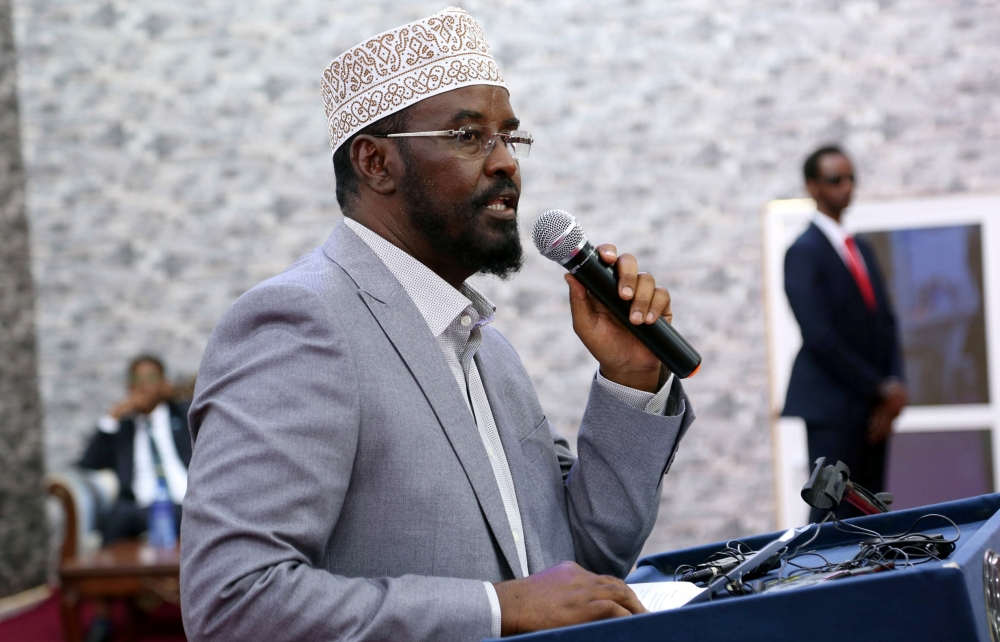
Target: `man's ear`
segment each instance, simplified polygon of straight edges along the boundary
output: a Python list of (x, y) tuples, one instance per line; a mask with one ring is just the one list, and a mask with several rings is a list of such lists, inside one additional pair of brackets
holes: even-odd
[(378, 138), (366, 135), (361, 135), (356, 137), (351, 146), (350, 157), (354, 170), (360, 181), (373, 191), (381, 195), (390, 195), (396, 190), (396, 172), (400, 166), (398, 151), (391, 142), (383, 138)]
[(818, 189), (819, 187), (816, 180), (812, 179), (806, 180), (806, 187), (807, 191), (814, 201), (818, 201)]

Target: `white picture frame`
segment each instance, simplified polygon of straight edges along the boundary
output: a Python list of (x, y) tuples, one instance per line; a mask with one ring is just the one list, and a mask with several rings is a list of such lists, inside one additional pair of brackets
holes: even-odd
[[(854, 233), (965, 225), (981, 225), (984, 307), (990, 403), (907, 407), (896, 421), (894, 432), (913, 432), (981, 429), (991, 432), (994, 485), (1000, 480), (1000, 347), (1000, 224), (1000, 196), (950, 196), (858, 203), (845, 212), (844, 225)], [(794, 359), (801, 345), (801, 335), (785, 294), (783, 262), (786, 250), (808, 225), (815, 208), (812, 199), (773, 200), (762, 207), (763, 264), (765, 309), (769, 378), (769, 414), (773, 448), (778, 527), (783, 529), (807, 523), (809, 507), (800, 498), (801, 487), (807, 479), (812, 462), (808, 462), (804, 421), (780, 416)]]

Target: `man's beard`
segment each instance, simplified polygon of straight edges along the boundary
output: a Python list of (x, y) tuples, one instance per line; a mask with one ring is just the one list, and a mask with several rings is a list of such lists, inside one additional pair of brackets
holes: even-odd
[[(519, 234), (517, 220), (490, 221), (491, 228), (500, 233), (500, 240), (489, 240), (484, 233), (482, 218), (485, 214), (484, 207), (501, 194), (518, 188), (511, 178), (498, 179), (491, 187), (472, 197), (466, 202), (439, 206), (426, 188), (426, 184), (414, 175), (412, 163), (408, 163), (401, 185), (408, 216), (413, 224), (436, 251), (451, 258), (464, 267), (474, 272), (493, 275), (503, 279), (508, 279), (519, 271), (523, 263), (523, 252)], [(465, 225), (460, 235), (454, 239), (447, 235), (446, 226), (451, 221), (464, 221)]]

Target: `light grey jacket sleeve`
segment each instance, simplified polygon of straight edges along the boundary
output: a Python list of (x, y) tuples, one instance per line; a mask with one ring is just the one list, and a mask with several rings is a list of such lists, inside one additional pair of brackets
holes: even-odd
[(562, 440), (553, 431), (557, 452), (564, 475), (569, 520), (576, 554), (576, 561), (593, 572), (624, 578), (632, 568), (656, 521), (664, 476), (672, 463), (681, 439), (695, 417), (679, 380), (674, 377), (663, 415), (654, 415), (629, 405), (604, 386), (594, 382), (578, 436), (578, 456), (574, 459)]
[(192, 642), (231, 640), (301, 641), (426, 640), (476, 640), (490, 636), (491, 609), (481, 581), (409, 575), (395, 578), (346, 578), (324, 570), (327, 547), (348, 491), (358, 437), (359, 399), (350, 345), (331, 329), (339, 322), (333, 304), (302, 284), (276, 282), (257, 287), (242, 297), (222, 319), (207, 347), (190, 416), (194, 448), (181, 532), (181, 593), (185, 631)]

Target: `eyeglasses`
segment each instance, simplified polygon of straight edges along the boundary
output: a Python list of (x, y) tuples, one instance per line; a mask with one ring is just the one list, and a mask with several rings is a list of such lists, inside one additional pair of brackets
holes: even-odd
[(158, 374), (136, 375), (134, 374), (129, 376), (129, 382), (132, 384), (157, 384), (163, 382), (164, 380), (163, 376)]
[(488, 156), (492, 151), (497, 139), (502, 140), (511, 156), (516, 160), (522, 160), (528, 157), (533, 140), (532, 136), (529, 132), (518, 130), (506, 132), (498, 132), (489, 127), (474, 125), (469, 125), (456, 130), (447, 130), (375, 135), (382, 138), (425, 137), (454, 138), (455, 142), (455, 148), (470, 159), (478, 159)]
[(855, 182), (855, 178), (853, 172), (848, 174), (845, 174), (833, 176), (823, 176), (821, 179), (824, 183), (835, 186), (840, 185), (844, 181), (848, 181), (854, 184)]

